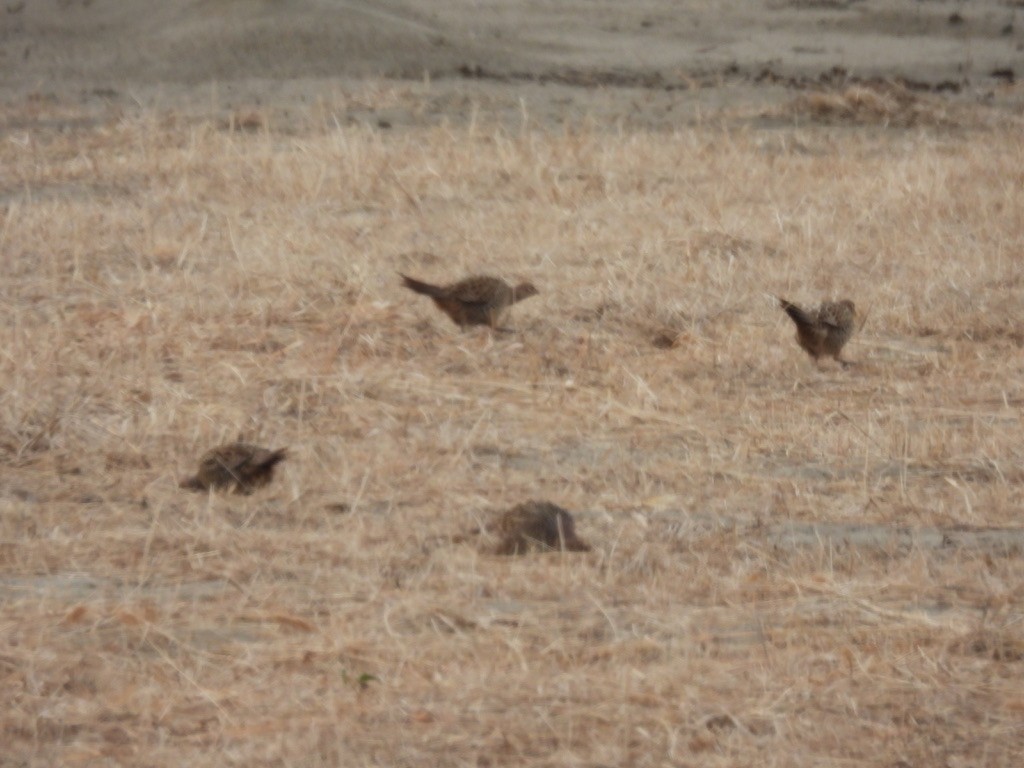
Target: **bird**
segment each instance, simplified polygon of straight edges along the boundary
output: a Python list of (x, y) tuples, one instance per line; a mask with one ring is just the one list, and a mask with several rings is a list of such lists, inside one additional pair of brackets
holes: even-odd
[(216, 447), (206, 452), (200, 459), (197, 474), (181, 481), (179, 487), (191, 490), (227, 489), (237, 493), (247, 495), (257, 488), (267, 485), (272, 479), (275, 466), (286, 457), (287, 448), (272, 450), (242, 442), (233, 442)]
[(532, 549), (543, 551), (559, 550), (585, 552), (592, 548), (576, 535), (573, 517), (568, 511), (550, 502), (533, 500), (520, 504), (500, 514), (494, 526), (500, 539), (495, 551), (498, 555), (513, 555), (527, 552)]
[(787, 313), (796, 325), (798, 343), (815, 361), (824, 356), (831, 356), (845, 368), (851, 363), (841, 358), (841, 351), (853, 334), (855, 328), (856, 312), (854, 303), (847, 299), (833, 302), (825, 301), (816, 309), (806, 310), (783, 298), (777, 297), (783, 310)]
[(513, 287), (503, 280), (492, 276), (471, 276), (445, 286), (437, 286), (399, 273), (406, 288), (423, 295), (429, 296), (440, 309), (462, 328), (474, 325), (486, 325), (494, 329), (502, 329), (502, 324), (507, 318), (513, 304), (538, 294), (537, 288), (530, 282), (523, 282)]

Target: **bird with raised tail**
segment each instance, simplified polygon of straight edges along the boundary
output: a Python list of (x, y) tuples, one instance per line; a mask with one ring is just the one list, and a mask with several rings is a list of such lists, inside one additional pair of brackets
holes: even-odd
[(472, 276), (441, 287), (399, 273), (405, 287), (417, 293), (430, 297), (438, 307), (462, 328), (474, 325), (485, 325), (497, 330), (503, 330), (502, 325), (508, 317), (512, 306), (518, 302), (538, 294), (537, 288), (531, 282), (523, 282), (513, 287), (500, 278), (489, 276)]
[(845, 368), (852, 363), (841, 358), (842, 349), (852, 336), (855, 330), (856, 312), (854, 303), (847, 299), (833, 302), (825, 301), (815, 309), (805, 309), (781, 297), (777, 297), (782, 308), (796, 325), (798, 344), (817, 362), (822, 357), (832, 357)]
[(219, 446), (208, 451), (200, 458), (197, 474), (179, 482), (179, 487), (198, 491), (214, 489), (224, 489), (247, 495), (257, 488), (267, 485), (272, 479), (275, 466), (285, 459), (287, 448), (272, 450), (240, 441)]

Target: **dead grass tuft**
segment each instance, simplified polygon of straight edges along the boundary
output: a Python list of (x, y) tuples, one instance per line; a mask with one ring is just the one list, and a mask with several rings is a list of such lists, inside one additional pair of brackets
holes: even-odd
[(882, 79), (865, 81), (843, 87), (809, 91), (796, 97), (782, 107), (768, 109), (768, 115), (808, 119), (816, 122), (836, 125), (847, 124), (869, 126), (877, 125), (898, 127), (961, 128), (968, 125), (978, 127), (1005, 120), (1002, 116), (975, 105), (957, 105), (940, 97), (913, 91), (896, 81)]

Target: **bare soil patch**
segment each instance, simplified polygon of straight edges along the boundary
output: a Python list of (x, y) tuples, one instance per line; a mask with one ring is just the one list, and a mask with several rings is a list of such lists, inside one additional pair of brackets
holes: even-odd
[[(0, 99), (16, 101), (30, 95), (104, 108), (112, 104), (129, 112), (140, 106), (189, 113), (261, 107), (290, 108), (300, 114), (322, 98), (332, 101), (366, 77), (432, 82), (445, 98), (435, 107), (450, 119), (466, 120), (479, 105), (464, 94), (506, 103), (517, 114), (524, 99), (534, 120), (558, 124), (583, 112), (602, 122), (642, 122), (647, 127), (678, 126), (722, 105), (747, 105), (778, 99), (780, 90), (834, 88), (885, 78), (919, 92), (942, 92), (968, 104), (998, 105), (1019, 115), (1022, 109), (1021, 62), (1024, 55), (1024, 10), (1006, 0), (977, 0), (966, 7), (957, 0), (855, 0), (851, 2), (803, 2), (732, 0), (683, 4), (662, 0), (574, 0), (558, 2), (435, 0), (428, 5), (410, 0), (291, 0), (166, 0), (155, 6), (148, 0), (7, 0), (0, 9)], [(421, 122), (431, 111), (381, 116), (386, 123)]]

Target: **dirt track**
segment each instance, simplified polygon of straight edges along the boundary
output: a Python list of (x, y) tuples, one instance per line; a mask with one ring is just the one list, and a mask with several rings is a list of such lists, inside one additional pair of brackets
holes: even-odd
[[(965, 98), (1021, 106), (1020, 88), (1011, 86), (1024, 56), (1024, 10), (1017, 4), (990, 0), (975, 3), (866, 0), (787, 0), (673, 3), (667, 0), (540, 3), (446, 1), (423, 6), (410, 0), (275, 3), (220, 0), (198, 4), (177, 0), (154, 5), (146, 0), (6, 0), (0, 16), (0, 98), (16, 101), (28, 95), (184, 108), (211, 105), (211, 82), (219, 105), (255, 104), (279, 106), (308, 101), (354, 78), (370, 76), (433, 81), (443, 91), (466, 88), (465, 79), (482, 80), (491, 93), (526, 102), (540, 119), (561, 120), (580, 110), (631, 115), (657, 124), (665, 122), (665, 99), (648, 104), (636, 98), (632, 88), (702, 91), (696, 100), (710, 106), (765, 99), (765, 86), (805, 85), (821, 78), (897, 77), (917, 88), (959, 93)], [(564, 86), (603, 86), (620, 96), (616, 109), (607, 110), (608, 90), (576, 89), (567, 96)], [(669, 101), (682, 104), (678, 115), (691, 116), (693, 99), (674, 94)], [(463, 114), (455, 103), (446, 105), (452, 116)]]

